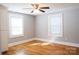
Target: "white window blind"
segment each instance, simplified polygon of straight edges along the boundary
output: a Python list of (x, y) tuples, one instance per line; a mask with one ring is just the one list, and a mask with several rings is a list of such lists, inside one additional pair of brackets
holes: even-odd
[(63, 28), (62, 24), (63, 26), (62, 19), (62, 13), (58, 13), (58, 14), (49, 15), (50, 24), (49, 22), (50, 26), (49, 29), (50, 27), (50, 33), (54, 36), (62, 36), (63, 35), (62, 26)]
[(13, 13), (9, 13), (9, 20), (10, 32), (10, 37), (15, 37), (20, 36), (24, 34), (23, 31), (23, 15)]

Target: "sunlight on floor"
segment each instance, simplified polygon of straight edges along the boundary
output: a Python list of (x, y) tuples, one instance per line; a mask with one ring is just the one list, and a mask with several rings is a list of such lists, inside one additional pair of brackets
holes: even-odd
[(14, 54), (17, 55), (26, 55), (25, 50), (21, 49), (23, 50), (19, 50)]
[(38, 45), (42, 46), (40, 45), (48, 45), (52, 43), (32, 43), (34, 44), (30, 44), (30, 46)]

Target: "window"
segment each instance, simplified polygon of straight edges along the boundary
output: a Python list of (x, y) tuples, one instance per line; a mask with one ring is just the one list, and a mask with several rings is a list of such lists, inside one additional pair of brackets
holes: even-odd
[(23, 16), (19, 14), (11, 13), (9, 13), (9, 20), (10, 32), (10, 37), (15, 37), (22, 36), (24, 34), (23, 31)]
[(58, 37), (62, 36), (63, 32), (62, 31), (62, 14), (60, 13), (57, 14), (49, 15), (49, 23), (50, 21), (49, 25), (50, 23), (49, 27), (50, 29), (49, 30), (51, 34), (52, 35), (56, 37)]

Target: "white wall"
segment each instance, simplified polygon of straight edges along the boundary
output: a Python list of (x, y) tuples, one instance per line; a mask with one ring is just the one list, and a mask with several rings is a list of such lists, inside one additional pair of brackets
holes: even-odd
[[(58, 41), (62, 41), (74, 43), (79, 43), (79, 24), (78, 26), (79, 22), (79, 8), (74, 8), (76, 7), (72, 8), (67, 8), (60, 11), (58, 11), (55, 13), (59, 12), (63, 13), (63, 21), (64, 25), (63, 23), (64, 28), (63, 29), (64, 33), (64, 37), (58, 38), (54, 40)], [(42, 38), (44, 39), (48, 38), (47, 39), (49, 38), (48, 35), (47, 36), (48, 28), (48, 15), (38, 15), (40, 16), (36, 16), (36, 37)], [(52, 12), (52, 14), (53, 14), (53, 13)], [(51, 39), (49, 39), (49, 40), (50, 40)]]
[(8, 30), (9, 32), (8, 27), (8, 9), (5, 7), (1, 5), (0, 6), (0, 51), (3, 52), (1, 51), (5, 51), (9, 48), (7, 47), (8, 45), (8, 37), (9, 39), (8, 34)]
[(62, 40), (60, 38), (60, 41), (65, 41), (76, 43), (79, 43), (79, 25), (78, 27), (79, 21), (79, 8), (69, 8), (71, 9), (67, 9), (63, 11), (64, 17), (63, 15), (64, 25), (64, 39)]
[(36, 19), (35, 24), (36, 22), (35, 28), (35, 32), (36, 32), (35, 36), (39, 38), (48, 38), (48, 16), (46, 15), (42, 15), (40, 16), (36, 16)]

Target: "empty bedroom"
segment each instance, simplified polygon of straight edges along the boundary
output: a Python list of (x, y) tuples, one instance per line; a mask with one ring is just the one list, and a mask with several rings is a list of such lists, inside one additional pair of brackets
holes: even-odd
[(79, 3), (1, 3), (0, 6), (0, 54), (3, 55), (79, 55), (79, 24), (78, 26), (79, 22)]

